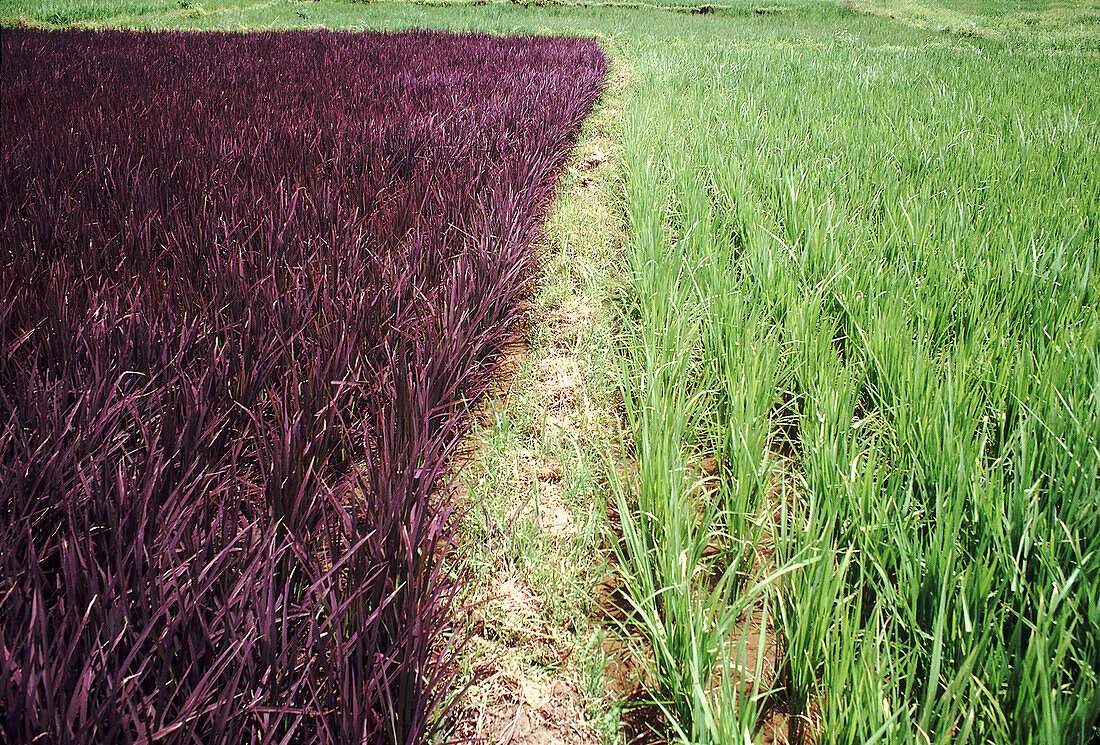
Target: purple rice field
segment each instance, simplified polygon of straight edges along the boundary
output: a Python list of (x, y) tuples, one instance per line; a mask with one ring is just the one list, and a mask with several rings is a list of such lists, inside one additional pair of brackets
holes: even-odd
[(465, 429), (467, 404), (484, 389), (498, 352), (516, 324), (538, 260), (534, 245), (578, 131), (604, 88), (606, 61), (593, 40), (445, 34), (31, 32), (4, 30), (0, 96), (0, 504), (0, 741), (64, 743), (414, 743), (446, 734), (461, 636), (454, 575), (443, 561), (455, 529), (456, 509), (442, 494), (448, 460)]

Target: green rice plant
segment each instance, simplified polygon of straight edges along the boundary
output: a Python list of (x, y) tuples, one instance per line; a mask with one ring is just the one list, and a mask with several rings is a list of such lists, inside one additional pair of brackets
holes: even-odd
[[(646, 417), (627, 417), (637, 445), (639, 504), (676, 495), (682, 522), (685, 459), (712, 451), (718, 460), (717, 484), (687, 503), (728, 543), (723, 559), (742, 572), (727, 588), (730, 609), (746, 609), (759, 593), (761, 545), (772, 545), (768, 605), (784, 635), (785, 702), (818, 742), (1088, 742), (1100, 716), (1100, 627), (1094, 610), (1100, 555), (1096, 516), (1100, 507), (1097, 191), (1089, 187), (1100, 143), (1100, 113), (1087, 94), (1097, 78), (1096, 62), (1085, 54), (1058, 60), (1019, 52), (795, 42), (747, 48), (717, 42), (683, 46), (631, 59), (644, 103), (625, 115), (624, 199), (634, 271), (629, 302), (651, 307), (624, 347), (636, 371), (651, 353), (680, 363), (648, 393), (637, 388), (655, 382), (637, 372), (623, 397), (656, 402)], [(689, 689), (681, 667), (660, 676), (685, 742), (756, 738), (754, 695), (728, 682), (705, 689), (711, 703)], [(657, 614), (667, 638), (692, 638), (702, 621), (689, 615)], [(685, 313), (698, 320), (682, 349), (666, 352), (670, 321)], [(648, 556), (674, 555), (663, 519), (649, 526)], [(710, 586), (675, 584), (679, 604), (708, 607)], [(794, 442), (785, 458), (777, 458), (783, 417), (794, 417)], [(709, 662), (719, 678), (744, 661), (731, 649)], [(655, 573), (645, 596), (671, 593), (672, 581)], [(674, 443), (679, 459), (661, 459), (653, 443)], [(746, 730), (718, 723), (732, 710)]]

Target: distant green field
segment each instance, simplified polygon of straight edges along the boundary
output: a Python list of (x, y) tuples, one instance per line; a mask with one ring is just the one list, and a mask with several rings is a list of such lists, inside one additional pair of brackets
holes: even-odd
[[(616, 159), (621, 181), (616, 209), (624, 218), (621, 391), (638, 474), (636, 489), (619, 494), (619, 560), (667, 717), (684, 743), (750, 743), (771, 736), (764, 723), (780, 721), (787, 735), (820, 743), (1090, 743), (1100, 717), (1100, 3), (882, 0), (682, 3), (689, 12), (593, 4), (456, 3), (461, 8), (413, 4), (228, 0), (0, 2), (0, 23), (244, 30), (318, 27), (392, 30), (420, 26), (505, 33), (566, 33), (598, 36), (627, 80)], [(714, 474), (702, 480), (698, 463), (713, 456)]]
[(883, 16), (925, 29), (940, 31), (945, 30), (962, 35), (1012, 41), (1025, 46), (1047, 46), (1062, 49), (1100, 49), (1100, 3), (1086, 0), (1064, 0), (1060, 2), (1046, 2), (1041, 0), (946, 0), (941, 2), (912, 0), (851, 0), (847, 5), (857, 11)]
[(102, 21), (106, 19), (122, 16), (134, 17), (152, 14), (163, 14), (180, 10), (185, 5), (175, 0), (47, 0), (43, 2), (21, 2), (13, 0), (4, 0), (0, 5), (0, 18), (9, 23), (17, 19), (23, 19), (32, 23), (61, 26)]

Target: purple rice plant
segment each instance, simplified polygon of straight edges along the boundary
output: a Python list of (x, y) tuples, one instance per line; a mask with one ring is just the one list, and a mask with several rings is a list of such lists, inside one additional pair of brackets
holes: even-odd
[(23, 32), (2, 33), (0, 152), (0, 602), (0, 728), (7, 742), (416, 743), (446, 736), (460, 632), (457, 581), (444, 559), (454, 550), (455, 506), (446, 499), (446, 465), (466, 427), (465, 402), (481, 394), (538, 264), (534, 243), (578, 130), (602, 90), (607, 66), (597, 44), (587, 40), (442, 34)]

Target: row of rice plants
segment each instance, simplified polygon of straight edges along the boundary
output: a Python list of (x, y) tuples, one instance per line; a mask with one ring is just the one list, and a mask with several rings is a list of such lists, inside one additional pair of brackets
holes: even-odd
[(451, 632), (457, 584), (442, 563), (452, 541), (456, 510), (440, 490), (446, 462), (465, 426), (463, 400), (477, 395), (511, 326), (535, 263), (534, 240), (578, 130), (602, 90), (606, 64), (593, 41), (442, 34), (163, 34), (3, 32), (0, 275), (0, 713), (5, 742), (413, 743), (445, 733), (459, 634)]
[[(624, 530), (619, 557), (639, 624), (646, 632), (666, 711), (684, 741), (753, 742), (786, 709), (788, 735), (812, 734), (816, 742), (1088, 743), (1100, 718), (1100, 196), (1100, 126), (1094, 57), (1026, 55), (1011, 48), (976, 51), (865, 46), (840, 37), (827, 43), (745, 48), (713, 44), (638, 55), (633, 61), (637, 88), (624, 131), (624, 205), (630, 228), (629, 263), (623, 389), (638, 469), (638, 495), (619, 495)], [(711, 484), (697, 463), (708, 452), (719, 462)]]

